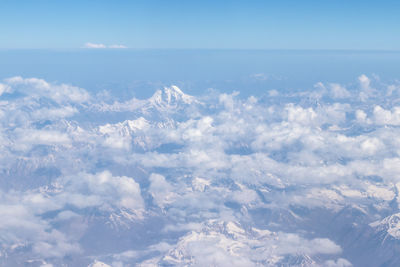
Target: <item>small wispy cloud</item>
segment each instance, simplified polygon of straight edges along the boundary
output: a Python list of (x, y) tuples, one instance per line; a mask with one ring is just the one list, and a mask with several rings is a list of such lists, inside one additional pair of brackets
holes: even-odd
[(102, 48), (107, 48), (106, 45), (102, 44), (91, 43), (89, 42), (87, 43), (85, 43), (84, 47), (87, 48), (93, 48), (97, 49)]
[(120, 45), (116, 44), (117, 45), (109, 45), (108, 48), (119, 49), (123, 49), (128, 48), (128, 47), (124, 45)]
[(123, 49), (127, 48), (127, 46), (118, 44), (109, 45), (93, 43), (87, 42), (89, 43), (85, 43), (84, 48), (97, 49), (103, 49), (107, 48), (116, 49)]

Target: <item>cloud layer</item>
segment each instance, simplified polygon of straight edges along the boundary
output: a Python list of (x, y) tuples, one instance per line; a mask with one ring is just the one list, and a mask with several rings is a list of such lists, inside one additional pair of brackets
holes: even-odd
[[(352, 85), (317, 83), (312, 90), (300, 92), (270, 92), (258, 97), (241, 98), (239, 93), (197, 96), (188, 96), (175, 86), (167, 87), (147, 99), (131, 99), (119, 100), (88, 93), (85, 89), (70, 85), (53, 83), (36, 78), (11, 77), (0, 82), (0, 164), (1, 168), (0, 235), (2, 242), (0, 262), (6, 265), (22, 265), (34, 259), (39, 265), (52, 264), (89, 265), (132, 266), (136, 264), (192, 266), (254, 266), (258, 265), (271, 266), (361, 266), (367, 263), (378, 265), (384, 260), (392, 264), (399, 262), (400, 257), (383, 258), (395, 254), (399, 240), (397, 219), (399, 211), (400, 165), (399, 112), (400, 84), (386, 84), (363, 75)], [(380, 257), (371, 257), (367, 248), (373, 248)], [(352, 242), (355, 238), (362, 238), (357, 246)]]

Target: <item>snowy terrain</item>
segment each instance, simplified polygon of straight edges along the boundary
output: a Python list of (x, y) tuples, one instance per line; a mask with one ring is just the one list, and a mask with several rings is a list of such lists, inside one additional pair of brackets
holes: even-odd
[(189, 96), (175, 86), (162, 88), (147, 99), (118, 99), (106, 94), (95, 94), (71, 85), (50, 82), (36, 78), (11, 77), (0, 82), (0, 266), (9, 266), (329, 266), (400, 266), (400, 82), (387, 83), (361, 74), (352, 85), (316, 82), (314, 87), (298, 92), (272, 90), (259, 97), (241, 97), (240, 92)]

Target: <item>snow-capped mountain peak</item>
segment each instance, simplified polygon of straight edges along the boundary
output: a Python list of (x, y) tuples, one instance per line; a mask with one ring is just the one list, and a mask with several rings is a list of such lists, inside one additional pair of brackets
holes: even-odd
[(154, 94), (149, 100), (149, 102), (153, 105), (167, 107), (167, 106), (171, 107), (175, 107), (179, 105), (180, 104), (190, 104), (194, 102), (194, 97), (186, 94), (181, 91), (177, 86), (173, 85), (170, 87), (166, 87), (165, 86), (163, 90), (157, 90)]
[(114, 124), (107, 124), (99, 126), (99, 132), (102, 134), (112, 134), (117, 133), (121, 135), (122, 136), (127, 136), (132, 135), (130, 134), (146, 128), (149, 127), (149, 122), (145, 119), (142, 117), (137, 118), (139, 119), (133, 120), (126, 120), (122, 122)]
[(370, 226), (377, 228), (379, 230), (387, 232), (387, 234), (395, 238), (396, 239), (400, 239), (400, 213), (396, 213), (389, 216), (381, 220), (370, 224)]

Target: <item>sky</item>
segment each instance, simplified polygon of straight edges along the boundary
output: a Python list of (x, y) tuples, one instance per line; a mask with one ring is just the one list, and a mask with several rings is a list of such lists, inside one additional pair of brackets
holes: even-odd
[(123, 47), (139, 49), (300, 49), (400, 50), (400, 22), (398, 18), (399, 2), (390, 0), (378, 1), (346, 1), (342, 0), (332, 1), (293, 1), (289, 0), (277, 1), (260, 1), (256, 0), (244, 1), (163, 1), (159, 0), (137, 1), (108, 0), (90, 1), (73, 0), (69, 1), (32, 0), (1, 0), (0, 5), (0, 49), (73, 49), (87, 47)]

